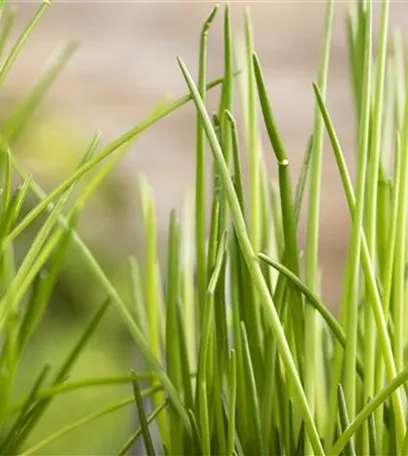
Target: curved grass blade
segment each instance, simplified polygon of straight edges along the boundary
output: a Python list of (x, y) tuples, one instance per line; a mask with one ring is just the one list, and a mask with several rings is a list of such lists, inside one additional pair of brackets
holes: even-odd
[[(109, 280), (87, 246), (80, 237), (76, 231), (73, 234), (73, 241), (79, 249), (83, 256), (85, 261), (91, 272), (97, 280), (102, 288), (111, 299), (111, 301), (122, 318), (129, 332), (140, 349), (147, 363), (150, 367), (157, 375), (165, 389), (168, 393), (172, 403), (184, 421), (186, 425), (189, 425), (188, 416), (180, 399), (172, 384), (169, 380), (158, 360), (152, 355), (149, 344), (146, 341), (144, 335), (134, 321), (126, 305), (115, 288)], [(30, 186), (31, 191), (43, 202), (47, 199), (46, 194), (38, 184), (33, 181)], [(67, 219), (61, 215), (59, 222), (62, 228), (66, 230), (67, 224)], [(17, 166), (20, 174), (25, 175), (20, 166)], [(48, 203), (45, 207), (48, 207)]]
[(192, 443), (193, 447), (192, 452), (194, 454), (200, 454), (201, 451), (202, 453), (202, 448), (200, 434), (198, 425), (194, 414), (192, 410), (190, 408), (188, 411), (189, 414), (192, 431)]
[(326, 453), (335, 456), (340, 454), (347, 444), (352, 436), (356, 433), (368, 418), (376, 409), (380, 405), (390, 398), (395, 391), (406, 382), (408, 381), (408, 367), (399, 374), (383, 389), (359, 412), (355, 418), (339, 437), (331, 449)]
[(216, 162), (218, 166), (230, 208), (239, 244), (253, 282), (258, 291), (263, 308), (266, 320), (275, 334), (281, 356), (287, 370), (287, 375), (293, 383), (295, 397), (305, 422), (307, 431), (312, 442), (315, 453), (320, 455), (324, 454), (322, 446), (307, 403), (294, 361), (272, 299), (257, 261), (246, 231), (245, 223), (227, 166), (213, 126), (195, 85), (183, 62), (178, 58), (179, 64), (187, 84), (194, 99), (196, 106), (202, 117), (208, 139)]
[[(370, 299), (370, 303), (373, 308), (379, 340), (384, 359), (388, 381), (392, 381), (396, 375), (396, 369), (390, 340), (388, 334), (387, 326), (375, 277), (365, 238), (362, 233), (362, 264), (365, 275), (367, 287)], [(317, 86), (314, 85), (315, 94), (324, 119), (326, 128), (329, 135), (339, 170), (345, 192), (351, 213), (354, 214), (355, 198), (351, 181), (344, 159), (344, 155), (323, 99)], [(405, 434), (404, 414), (402, 406), (400, 394), (397, 392), (392, 398), (394, 410), (398, 418), (398, 431), (400, 440)]]
[[(116, 152), (119, 157), (114, 159), (117, 160), (124, 156), (128, 149), (124, 148), (118, 151), (119, 148), (133, 140), (151, 126), (188, 102), (192, 99), (191, 95), (187, 95), (165, 105), (161, 104), (148, 115), (136, 126), (123, 134), (108, 145), (98, 154), (78, 169), (74, 174), (45, 197), (37, 206), (30, 211), (13, 231), (10, 235), (9, 242), (16, 237), (37, 217), (48, 207), (50, 203), (64, 193), (70, 186), (98, 164), (110, 155)], [(207, 84), (207, 90), (217, 86), (222, 83), (223, 79), (217, 79)], [(18, 164), (13, 156), (13, 162), (16, 166)]]
[[(63, 233), (63, 229), (58, 229), (51, 235), (52, 230), (57, 223), (60, 215), (64, 207), (67, 203), (75, 187), (75, 182), (60, 198), (57, 204), (51, 208), (49, 216), (42, 226), (37, 234), (21, 264), (19, 269), (10, 285), (0, 303), (0, 307), (3, 311), (0, 315), (0, 328), (7, 316), (8, 311), (17, 309), (22, 298), (38, 272), (45, 263), (47, 259), (56, 247)], [(92, 141), (83, 158), (80, 163), (80, 166), (91, 158), (98, 144), (99, 138), (95, 137)], [(81, 204), (77, 203), (77, 207), (72, 208), (68, 217), (69, 223), (76, 219), (77, 213)], [(85, 190), (79, 201), (82, 202), (89, 194), (89, 190), (92, 186), (94, 181), (92, 181)], [(3, 248), (7, 248), (7, 241), (4, 242)], [(28, 184), (24, 189), (28, 191)], [(99, 176), (94, 179), (97, 181)]]
[[(59, 429), (31, 447), (25, 450), (21, 454), (21, 456), (28, 456), (37, 453), (41, 449), (46, 446), (62, 437), (79, 428), (97, 419), (114, 412), (134, 403), (134, 396), (123, 400), (115, 404), (93, 413), (86, 415), (72, 423)], [(149, 396), (157, 391), (157, 387), (154, 387), (141, 391), (142, 397), (146, 397)]]
[(21, 322), (19, 332), (19, 343), (20, 353), (22, 353), (41, 319), (45, 310), (64, 260), (65, 255), (71, 240), (72, 231), (76, 223), (76, 219), (72, 219), (70, 229), (63, 234), (58, 248), (54, 258), (47, 272), (40, 273), (37, 280), (34, 283), (31, 298), (28, 304)]
[[(296, 276), (286, 267), (263, 253), (259, 253), (259, 258), (266, 263), (277, 270), (282, 274), (299, 289), (300, 292), (303, 293), (310, 303), (320, 314), (338, 341), (344, 348), (346, 344), (346, 334), (341, 326), (335, 318), (315, 293), (314, 293)], [(363, 365), (359, 357), (357, 357), (355, 366), (360, 377), (364, 380), (364, 372)]]
[[(113, 386), (126, 383), (132, 383), (133, 380), (151, 380), (153, 376), (148, 373), (138, 373), (134, 374), (125, 374), (83, 379), (70, 382), (59, 383), (53, 386), (38, 391), (34, 399), (38, 401), (74, 391), (79, 389), (106, 386)], [(27, 398), (11, 406), (8, 411), (8, 415), (12, 415), (22, 409), (25, 405), (28, 399)]]
[[(109, 300), (106, 300), (98, 310), (85, 329), (78, 341), (73, 347), (57, 372), (52, 383), (54, 387), (65, 380), (79, 356), (83, 351), (86, 344), (94, 332), (106, 311), (109, 304)], [(27, 438), (39, 421), (55, 396), (50, 396), (49, 398), (38, 402), (32, 410), (30, 414), (30, 418), (19, 438), (20, 446)]]
[(0, 87), (2, 86), (10, 70), (30, 35), (36, 27), (38, 23), (44, 14), (46, 10), (51, 3), (51, 0), (43, 0), (37, 11), (33, 17), (24, 29), (12, 47), (7, 57), (4, 62), (0, 68)]

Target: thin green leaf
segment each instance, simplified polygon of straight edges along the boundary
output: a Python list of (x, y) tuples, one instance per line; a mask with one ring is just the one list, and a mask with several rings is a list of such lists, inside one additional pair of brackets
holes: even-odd
[[(206, 295), (205, 289), (207, 284), (206, 265), (205, 231), (206, 227), (206, 219), (205, 214), (206, 210), (205, 197), (205, 134), (201, 119), (197, 112), (196, 141), (196, 166), (195, 209), (195, 225), (197, 265), (197, 280), (198, 298), (200, 313), (200, 325), (203, 320), (204, 310)], [(209, 29), (217, 13), (218, 7), (216, 4), (213, 8), (203, 25), (200, 37), (198, 89), (201, 97), (205, 102), (206, 88), (207, 47), (207, 40)]]
[(7, 57), (2, 65), (0, 69), (0, 87), (2, 86), (9, 72), (15, 61), (25, 44), (28, 38), (36, 27), (38, 23), (41, 19), (51, 2), (50, 0), (42, 0), (41, 4), (33, 17), (24, 29), (12, 47)]
[(244, 257), (254, 284), (258, 290), (261, 302), (265, 311), (264, 313), (268, 323), (274, 332), (279, 347), (279, 351), (286, 368), (289, 377), (294, 385), (294, 392), (298, 405), (300, 408), (306, 424), (307, 430), (311, 439), (315, 453), (323, 455), (323, 451), (302, 387), (285, 335), (277, 314), (267, 286), (265, 282), (260, 268), (255, 259), (256, 258), (246, 231), (245, 224), (240, 207), (238, 199), (234, 190), (233, 184), (212, 124), (192, 79), (185, 66), (179, 58), (179, 63), (196, 105), (202, 117), (208, 139), (215, 159), (219, 168), (233, 218), (234, 225), (242, 253)]
[(148, 421), (145, 412), (143, 402), (142, 394), (139, 387), (137, 380), (132, 381), (133, 387), (134, 395), (137, 407), (139, 418), (141, 426), (141, 430), (145, 444), (145, 448), (147, 456), (155, 456), (155, 452), (153, 442), (150, 433), (148, 425)]
[[(349, 420), (346, 402), (343, 389), (340, 383), (338, 386), (338, 394), (339, 414), (341, 429), (341, 433), (349, 426)], [(346, 455), (349, 456), (355, 456), (356, 454), (354, 443), (354, 439), (350, 438), (345, 449)]]
[[(117, 456), (124, 456), (128, 454), (128, 452), (132, 447), (135, 441), (139, 438), (143, 431), (142, 426), (133, 433), (125, 443), (122, 448), (118, 451)], [(160, 413), (169, 403), (168, 401), (165, 401), (155, 409), (146, 419), (147, 425), (150, 425), (157, 418)]]

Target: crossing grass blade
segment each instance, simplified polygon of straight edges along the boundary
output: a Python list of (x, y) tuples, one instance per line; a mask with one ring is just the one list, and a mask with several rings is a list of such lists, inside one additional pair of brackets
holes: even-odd
[(239, 243), (254, 284), (257, 288), (268, 322), (275, 333), (279, 346), (280, 354), (284, 362), (291, 380), (294, 384), (294, 392), (298, 405), (301, 409), (314, 450), (318, 454), (323, 454), (323, 450), (307, 403), (291, 352), (286, 339), (272, 300), (258, 264), (254, 259), (254, 254), (246, 231), (245, 224), (236, 194), (215, 132), (195, 85), (183, 62), (179, 58), (179, 64), (187, 84), (191, 92), (197, 108), (202, 116), (207, 136), (215, 159), (217, 163), (228, 200)]

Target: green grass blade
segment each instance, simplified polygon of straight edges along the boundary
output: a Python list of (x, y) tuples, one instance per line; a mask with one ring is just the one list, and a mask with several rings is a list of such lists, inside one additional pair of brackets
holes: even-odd
[(26, 423), (27, 419), (30, 420), (30, 408), (35, 401), (36, 394), (43, 383), (51, 367), (47, 365), (42, 370), (34, 383), (27, 400), (24, 405), (14, 423), (0, 445), (0, 450), (1, 454), (17, 454), (21, 446), (24, 442), (24, 440), (20, 434)]
[(25, 127), (32, 114), (43, 98), (47, 91), (63, 69), (73, 54), (77, 46), (76, 42), (70, 42), (61, 49), (49, 64), (43, 74), (32, 88), (25, 96), (23, 100), (7, 119), (3, 127), (3, 139), (8, 142), (12, 142), (17, 139)]
[(144, 269), (145, 271), (145, 299), (148, 328), (148, 340), (152, 351), (157, 359), (161, 359), (161, 352), (162, 340), (161, 327), (162, 309), (160, 304), (162, 300), (157, 267), (158, 260), (157, 243), (157, 234), (156, 217), (153, 190), (143, 177), (140, 181), (140, 190), (143, 218), (146, 240), (146, 253)]
[[(118, 157), (114, 158), (117, 160), (124, 156), (128, 149), (124, 148), (118, 151), (118, 149), (133, 140), (142, 133), (154, 124), (179, 108), (188, 102), (192, 99), (191, 95), (187, 95), (165, 105), (161, 105), (146, 116), (144, 120), (134, 127), (123, 134), (108, 145), (98, 154), (78, 169), (74, 174), (45, 197), (40, 204), (30, 211), (13, 231), (10, 235), (10, 241), (16, 237), (45, 210), (52, 201), (61, 195), (75, 182), (110, 155), (117, 151)], [(207, 90), (217, 86), (222, 83), (222, 79), (217, 79), (207, 84)], [(13, 158), (14, 165), (17, 161)]]
[[(294, 214), (296, 222), (296, 225), (298, 225), (301, 208), (308, 175), (310, 169), (310, 165), (313, 149), (313, 136), (311, 136), (308, 141), (304, 155), (300, 174), (296, 189), (296, 193), (294, 207)], [(286, 296), (287, 283), (281, 274), (278, 278), (273, 297), (277, 308), (281, 313), (284, 302), (285, 294)], [(281, 254), (282, 259), (287, 255), (286, 250), (284, 250), (282, 256)], [(275, 205), (272, 197), (272, 211)], [(273, 219), (279, 219), (274, 212)], [(279, 229), (282, 224), (278, 224)], [(278, 254), (281, 249), (278, 248)]]
[[(165, 389), (168, 393), (172, 403), (182, 418), (185, 424), (189, 426), (189, 420), (182, 403), (178, 395), (159, 362), (152, 354), (149, 345), (146, 341), (144, 335), (134, 321), (126, 305), (94, 257), (92, 253), (80, 237), (77, 232), (73, 232), (73, 240), (82, 255), (90, 271), (106, 294), (111, 297), (112, 303), (123, 320), (130, 334), (133, 338), (141, 351), (146, 362), (157, 375)], [(43, 202), (47, 199), (46, 194), (40, 186), (33, 181), (30, 186), (31, 191)], [(59, 217), (59, 223), (65, 229), (67, 226), (67, 220), (63, 217)], [(24, 176), (25, 174), (21, 167), (18, 167), (20, 173)], [(188, 101), (189, 97), (186, 98), (184, 102)]]
[(5, 166), (4, 169), (5, 173), (4, 182), (3, 205), (4, 211), (7, 210), (10, 202), (11, 193), (12, 189), (11, 190), (12, 178), (12, 170), (11, 155), (9, 149), (7, 148), (4, 153)]
[(4, 57), (3, 56), (4, 50), (13, 28), (16, 16), (16, 12), (14, 8), (8, 8), (4, 14), (4, 9), (5, 0), (2, 0), (2, 5), (1, 20), (0, 43), (0, 58)]
[[(259, 258), (266, 263), (277, 270), (287, 278), (292, 284), (298, 288), (301, 293), (303, 293), (310, 303), (322, 317), (340, 344), (345, 348), (347, 336), (344, 330), (328, 309), (326, 305), (320, 300), (316, 293), (312, 292), (306, 285), (286, 267), (263, 253), (259, 254)], [(364, 378), (363, 365), (358, 356), (357, 356), (355, 365), (358, 373), (362, 379)]]
[(110, 302), (110, 298), (107, 298), (102, 304), (92, 318), (77, 342), (70, 351), (61, 366), (58, 370), (55, 376), (54, 381), (54, 385), (64, 380), (69, 374), (76, 361), (83, 351), (86, 345), (94, 333), (99, 324), (106, 312), (109, 306)]
[[(117, 456), (126, 456), (131, 449), (135, 441), (141, 436), (144, 428), (140, 427), (133, 433), (125, 443), (122, 448), (118, 451)], [(166, 407), (169, 404), (167, 400), (160, 405), (148, 416), (146, 420), (147, 426), (151, 424)]]
[[(8, 314), (12, 311), (16, 311), (21, 300), (29, 284), (27, 278), (37, 257), (43, 250), (47, 248), (47, 239), (55, 225), (58, 217), (61, 213), (67, 201), (68, 196), (64, 195), (58, 202), (41, 228), (34, 240), (14, 278), (7, 290), (5, 295), (0, 302), (0, 329), (4, 326)], [(25, 286), (23, 288), (23, 282)]]
[[(180, 280), (180, 224), (174, 209), (170, 216), (170, 222), (168, 238), (167, 280), (166, 317), (166, 345), (165, 345), (168, 375), (176, 389), (180, 390), (181, 384), (180, 346), (178, 320), (178, 307)], [(167, 443), (169, 451), (178, 454), (184, 453), (182, 438), (182, 427), (176, 411), (169, 409), (169, 435), (162, 436), (163, 441)], [(160, 429), (166, 430), (166, 422), (162, 421)]]
[(10, 70), (18, 56), (25, 44), (28, 38), (36, 27), (38, 23), (41, 19), (51, 2), (50, 0), (43, 0), (41, 4), (33, 17), (24, 29), (12, 47), (7, 57), (2, 65), (0, 69), (0, 87), (2, 86)]
[(311, 135), (308, 139), (305, 151), (303, 156), (301, 168), (299, 178), (296, 187), (294, 202), (294, 214), (297, 226), (299, 220), (300, 212), (302, 206), (303, 198), (307, 180), (310, 170), (310, 166), (312, 159), (314, 147), (314, 135)]
[[(113, 405), (104, 408), (91, 414), (88, 414), (78, 419), (74, 422), (59, 429), (42, 440), (22, 452), (20, 456), (28, 456), (36, 453), (44, 447), (66, 435), (77, 429), (82, 427), (91, 422), (97, 419), (112, 413), (134, 403), (134, 396), (123, 400)], [(142, 396), (145, 397), (150, 395), (156, 392), (157, 388), (151, 388), (146, 390), (142, 391)]]
[[(276, 123), (269, 101), (265, 83), (260, 64), (256, 55), (254, 53), (253, 58), (255, 77), (258, 89), (258, 93), (264, 120), (269, 139), (277, 161), (278, 166), (283, 228), (287, 265), (298, 277), (300, 273), (299, 266), (296, 227), (293, 211), (293, 204), (292, 189), (288, 158), (278, 131)], [(304, 338), (304, 313), (302, 301), (300, 295), (292, 289), (290, 294), (293, 301), (291, 304), (291, 311), (294, 328), (294, 336), (299, 367), (301, 370), (300, 353)]]
[(307, 431), (312, 442), (315, 453), (321, 455), (324, 453), (306, 400), (293, 358), (290, 351), (282, 326), (280, 322), (267, 286), (265, 282), (260, 268), (258, 264), (245, 228), (245, 222), (240, 207), (238, 199), (234, 190), (233, 184), (212, 124), (193, 81), (184, 64), (179, 58), (179, 64), (194, 100), (197, 108), (201, 114), (205, 128), (207, 137), (209, 141), (214, 158), (218, 166), (230, 207), (236, 232), (241, 250), (247, 264), (249, 272), (254, 284), (258, 290), (263, 308), (266, 320), (268, 324), (274, 332), (279, 348), (279, 352), (286, 367), (288, 376), (294, 385), (294, 394), (298, 405), (305, 421)]
[[(376, 283), (376, 278), (372, 266), (365, 237), (362, 237), (362, 263), (371, 304), (373, 308), (379, 340), (384, 359), (388, 381), (392, 381), (396, 375), (396, 369), (384, 314), (378, 289)], [(336, 160), (351, 213), (354, 214), (354, 209), (355, 199), (350, 177), (345, 163), (343, 153), (325, 104), (321, 96), (318, 88), (314, 85), (315, 92), (325, 123), (326, 128), (330, 138)], [(399, 393), (397, 392), (392, 399), (395, 412), (398, 417), (398, 425), (399, 439), (405, 434), (405, 426), (403, 422), (403, 410)]]
[[(153, 375), (148, 373), (140, 373), (138, 374), (123, 374), (100, 377), (94, 377), (82, 379), (70, 382), (59, 383), (54, 386), (42, 389), (37, 393), (35, 399), (38, 401), (74, 391), (80, 389), (107, 386), (112, 386), (127, 383), (131, 384), (133, 380), (146, 380), (151, 381)], [(21, 410), (29, 399), (27, 398), (12, 405), (8, 411), (8, 415), (11, 415)]]
[[(341, 430), (343, 432), (349, 425), (349, 420), (347, 408), (346, 401), (343, 389), (340, 383), (338, 386), (338, 394), (339, 414)], [(354, 439), (351, 438), (347, 444), (345, 451), (347, 456), (355, 456), (356, 454), (354, 443)]]
[(65, 255), (70, 243), (72, 233), (76, 220), (73, 219), (70, 229), (63, 234), (60, 244), (48, 270), (47, 273), (40, 273), (37, 279), (34, 283), (30, 300), (25, 311), (24, 316), (20, 324), (19, 339), (20, 352), (22, 352), (27, 344), (40, 321), (42, 317), (59, 274)]
[(370, 5), (366, 20), (366, 26), (364, 43), (365, 47), (365, 54), (361, 104), (358, 152), (356, 203), (353, 219), (352, 231), (347, 262), (345, 287), (347, 288), (348, 298), (347, 323), (347, 340), (345, 352), (345, 372), (344, 389), (347, 407), (350, 417), (354, 418), (356, 411), (356, 376), (355, 365), (357, 353), (358, 296), (361, 247), (361, 232), (363, 223), (365, 191), (367, 175), (370, 119), (370, 108), (372, 69), (372, 41), (371, 30), (372, 24), (371, 9)]
[[(387, 253), (385, 260), (383, 272), (383, 288), (382, 303), (386, 320), (388, 323), (394, 275), (394, 261), (396, 253), (396, 244), (397, 220), (400, 215), (399, 206), (399, 196), (401, 184), (401, 176), (402, 172), (401, 161), (401, 139), (399, 133), (397, 133), (395, 151), (394, 177), (390, 218), (387, 236), (388, 240), (386, 247)], [(375, 385), (378, 392), (384, 385), (384, 363), (382, 359), (377, 360)], [(383, 407), (380, 405), (375, 415), (377, 434), (378, 441), (382, 441), (383, 423)]]
[(137, 380), (132, 381), (133, 387), (134, 395), (139, 417), (141, 428), (142, 433), (145, 445), (145, 448), (147, 456), (155, 456), (155, 452), (153, 443), (151, 435), (149, 429), (148, 425), (148, 421), (145, 413), (142, 395), (138, 384)]
[(254, 51), (253, 46), (253, 36), (251, 18), (248, 8), (245, 12), (245, 31), (246, 53), (246, 70), (247, 100), (246, 104), (247, 110), (246, 114), (247, 124), (247, 138), (250, 170), (249, 174), (250, 196), (250, 213), (251, 217), (250, 234), (253, 248), (256, 252), (260, 250), (261, 242), (261, 210), (260, 212), (261, 193), (260, 147), (258, 133), (259, 132), (257, 115), (256, 94), (256, 85), (252, 55)]
[(237, 385), (237, 376), (236, 353), (234, 349), (231, 352), (230, 364), (229, 387), (229, 411), (228, 415), (229, 419), (228, 426), (227, 451), (227, 455), (232, 456), (234, 451), (235, 444), (235, 423), (236, 407)]
[[(73, 347), (69, 353), (54, 377), (52, 384), (55, 386), (64, 381), (69, 374), (79, 356), (83, 351), (87, 343), (94, 332), (103, 316), (108, 308), (109, 300), (106, 300), (98, 310), (87, 326), (78, 341)], [(24, 433), (19, 438), (21, 443), (25, 440), (44, 414), (54, 397), (53, 395), (48, 398), (38, 402), (32, 411), (29, 423), (25, 426)]]
[(147, 334), (147, 321), (145, 311), (145, 304), (143, 295), (142, 290), (143, 288), (139, 262), (133, 257), (129, 257), (129, 267), (131, 287), (131, 291), (133, 307), (135, 311), (135, 320), (139, 327), (142, 333)]
[(245, 363), (245, 372), (246, 376), (247, 392), (250, 398), (250, 402), (252, 405), (251, 415), (252, 415), (254, 434), (252, 438), (252, 445), (253, 451), (257, 454), (264, 454), (264, 443), (262, 437), (261, 422), (260, 420), (261, 416), (257, 390), (255, 380), (248, 343), (245, 326), (242, 322), (241, 327), (241, 333), (243, 344), (243, 352)]
[(226, 116), (230, 124), (232, 140), (232, 146), (234, 169), (234, 183), (236, 191), (240, 204), (243, 215), (245, 216), (245, 209), (244, 190), (242, 172), (239, 151), (238, 133), (237, 130), (236, 122), (231, 112), (227, 110), (226, 112)]
[[(368, 430), (369, 446), (369, 450), (370, 454), (374, 454), (374, 455), (378, 454), (378, 449), (377, 444), (376, 433), (374, 417), (374, 413), (368, 417)], [(402, 454), (405, 454), (404, 449)], [(369, 401), (371, 400), (369, 397)]]
[[(56, 247), (63, 233), (63, 229), (57, 229), (51, 236), (51, 233), (58, 221), (64, 207), (67, 203), (74, 189), (76, 183), (74, 183), (51, 209), (47, 219), (40, 229), (25, 257), (14, 279), (10, 285), (2, 301), (6, 305), (2, 308), (7, 312), (7, 303), (12, 302), (14, 310), (18, 307), (20, 301), (36, 275), (47, 259)], [(86, 199), (92, 192), (95, 183), (99, 181), (100, 175), (105, 171), (104, 167), (94, 179), (85, 189), (79, 200), (69, 213), (68, 220), (75, 220), (80, 207), (82, 207)], [(90, 159), (98, 143), (98, 137), (92, 141), (83, 158), (80, 165)], [(28, 189), (28, 182), (24, 189), (25, 193)], [(5, 247), (11, 241), (5, 241)]]
[(191, 408), (188, 412), (189, 414), (192, 431), (193, 438), (192, 443), (193, 447), (192, 450), (193, 454), (198, 454), (202, 451), (202, 447), (199, 429), (195, 416)]
[[(200, 313), (200, 322), (203, 321), (207, 280), (206, 271), (206, 255), (205, 238), (206, 220), (205, 213), (206, 209), (205, 196), (205, 134), (200, 116), (197, 113), (196, 140), (196, 167), (195, 210), (195, 223), (197, 266), (197, 288)], [(203, 25), (200, 37), (198, 89), (203, 100), (205, 100), (206, 92), (207, 45), (208, 35), (209, 30), (219, 7), (215, 5)]]
[[(366, 226), (365, 230), (367, 239), (368, 247), (373, 262), (374, 272), (376, 263), (376, 249), (377, 243), (376, 239), (377, 213), (378, 185), (378, 179), (380, 162), (381, 148), (384, 96), (385, 72), (387, 49), (389, 5), (389, 0), (383, 0), (381, 12), (379, 40), (378, 61), (375, 85), (374, 102), (370, 144), (370, 157), (368, 165), (366, 200), (364, 209), (366, 220)], [(365, 328), (364, 332), (365, 336), (365, 360), (364, 364), (365, 368), (364, 397), (365, 400), (373, 396), (375, 389), (376, 350), (375, 331), (375, 321), (373, 312), (370, 306), (366, 306), (364, 320)], [(369, 442), (368, 429), (366, 429), (364, 435), (363, 452), (369, 451)]]
[(231, 12), (230, 5), (226, 3), (224, 14), (224, 79), (223, 81), (219, 116), (220, 122), (223, 151), (226, 163), (229, 164), (231, 152), (231, 134), (227, 124), (226, 111), (233, 112), (233, 55), (231, 29)]
[(187, 343), (183, 326), (183, 321), (180, 309), (178, 309), (177, 320), (178, 325), (177, 329), (179, 333), (180, 356), (181, 370), (181, 378), (183, 390), (184, 397), (184, 401), (185, 405), (188, 410), (192, 410), (194, 406), (193, 391), (191, 382), (192, 378), (190, 366), (188, 356), (188, 350)]
[[(397, 227), (395, 243), (396, 242), (394, 271), (392, 320), (395, 326), (393, 345), (396, 368), (398, 372), (403, 369), (403, 349), (406, 339), (404, 332), (405, 320), (404, 322), (406, 301), (406, 291), (404, 275), (407, 251), (407, 233), (406, 226), (407, 218), (408, 198), (407, 194), (408, 190), (408, 160), (406, 151), (408, 150), (408, 130), (406, 125), (408, 120), (408, 107), (407, 102), (408, 96), (406, 95), (404, 112), (403, 117), (403, 127), (401, 131), (401, 166), (400, 187), (398, 203)], [(408, 87), (408, 78), (405, 79), (406, 87)], [(407, 95), (407, 88), (405, 92)]]
[[(319, 247), (320, 208), (321, 194), (321, 183), (323, 152), (323, 142), (324, 126), (320, 111), (316, 102), (313, 138), (313, 153), (311, 161), (310, 180), (306, 251), (305, 282), (311, 291), (318, 292)], [(308, 355), (308, 360), (305, 364), (305, 391), (312, 413), (315, 409), (316, 395), (320, 387), (317, 374), (317, 315), (315, 309), (309, 306), (305, 310), (305, 348)], [(318, 85), (323, 96), (325, 96), (329, 68), (330, 50), (334, 9), (334, 0), (329, 0), (326, 5), (323, 46), (321, 51), (318, 80)], [(311, 452), (310, 442), (305, 438), (305, 450), (306, 454)]]
[(401, 385), (408, 381), (408, 367), (399, 374), (384, 388), (378, 393), (374, 397), (357, 415), (355, 419), (350, 424), (338, 438), (336, 442), (328, 452), (328, 454), (336, 456), (340, 454), (351, 438), (360, 428), (363, 424), (379, 405), (383, 404)]
[(227, 232), (224, 232), (221, 237), (218, 248), (218, 252), (216, 257), (214, 266), (212, 274), (209, 283), (207, 291), (208, 294), (213, 295), (215, 294), (217, 284), (219, 280), (224, 261), (227, 248)]

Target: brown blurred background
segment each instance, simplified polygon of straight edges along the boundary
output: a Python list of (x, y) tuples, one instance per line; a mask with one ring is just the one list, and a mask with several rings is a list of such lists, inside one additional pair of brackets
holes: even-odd
[[(21, 56), (7, 87), (9, 96), (16, 98), (31, 84), (53, 50), (69, 39), (79, 39), (80, 46), (66, 69), (49, 93), (44, 108), (55, 118), (60, 118), (83, 138), (89, 139), (95, 131), (102, 131), (105, 142), (136, 124), (166, 94), (185, 94), (186, 87), (176, 63), (176, 56), (180, 54), (194, 75), (196, 70), (198, 41), (201, 25), (211, 7), (212, 2), (60, 1), (56, 0)], [(235, 38), (242, 37), (244, 8), (250, 4), (253, 19), (256, 49), (263, 64), (276, 114), (292, 163), (295, 179), (298, 173), (300, 158), (312, 126), (314, 100), (311, 85), (316, 76), (323, 27), (324, 1), (283, 1), (231, 3)], [(123, 236), (114, 241), (110, 237), (110, 246), (118, 260), (136, 247), (140, 230), (137, 214), (138, 199), (136, 177), (139, 173), (145, 174), (155, 191), (163, 245), (169, 209), (183, 202), (187, 186), (192, 184), (194, 175), (194, 112), (191, 105), (162, 121), (139, 139), (116, 171), (130, 209), (124, 220), (114, 222), (100, 210), (102, 222), (92, 226), (95, 235), (123, 231)], [(333, 304), (337, 301), (341, 284), (339, 277), (344, 259), (349, 216), (330, 147), (326, 146), (324, 166), (321, 251), (323, 271), (322, 280), (325, 297)], [(351, 167), (353, 163), (353, 139), (351, 97), (349, 88), (345, 28), (345, 12), (349, 2), (337, 1), (336, 5), (329, 84), (329, 107)], [(220, 76), (222, 65), (222, 18), (219, 14), (210, 32), (209, 45), (209, 76)], [(393, 2), (391, 6), (392, 25), (405, 26), (408, 22), (408, 5), (404, 2)], [(34, 4), (19, 3), (18, 25), (22, 25), (32, 13)], [(265, 143), (270, 171), (274, 172), (270, 151)], [(303, 220), (300, 232), (303, 240), (306, 226)], [(53, 161), (58, 162), (58, 148), (54, 149)], [(376, 17), (380, 6), (376, 3)]]

